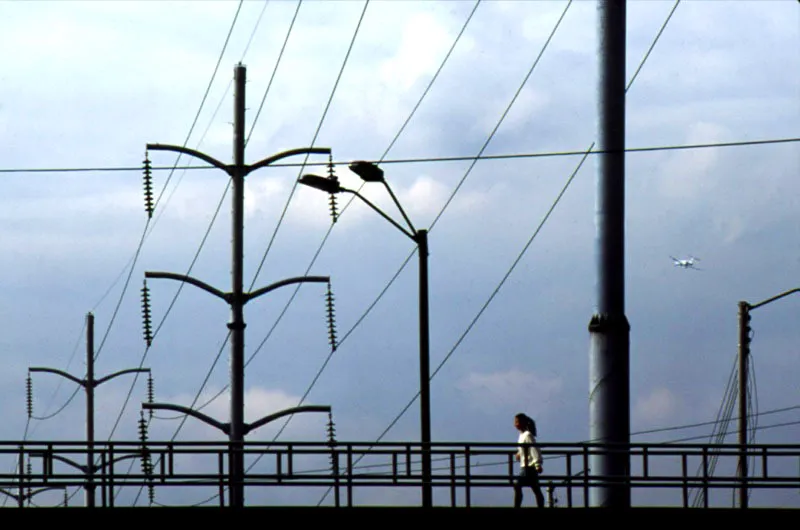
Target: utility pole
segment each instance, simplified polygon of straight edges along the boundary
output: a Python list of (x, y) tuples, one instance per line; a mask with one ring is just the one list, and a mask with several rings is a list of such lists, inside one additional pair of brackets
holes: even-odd
[(234, 68), (234, 82), (235, 86), (234, 107), (233, 164), (225, 164), (206, 154), (182, 146), (158, 144), (147, 144), (147, 150), (161, 150), (178, 152), (196, 157), (224, 171), (230, 176), (233, 188), (232, 203), (232, 292), (225, 293), (189, 276), (168, 273), (146, 272), (146, 278), (169, 278), (192, 284), (226, 301), (231, 306), (231, 320), (228, 324), (231, 334), (231, 382), (230, 423), (228, 429), (231, 450), (230, 461), (231, 485), (230, 503), (232, 507), (244, 507), (244, 474), (243, 441), (247, 430), (244, 420), (244, 329), (243, 306), (250, 300), (281, 286), (305, 282), (329, 282), (329, 277), (311, 276), (291, 278), (250, 293), (245, 293), (243, 289), (243, 228), (244, 206), (244, 178), (253, 171), (290, 156), (305, 154), (331, 154), (330, 148), (300, 148), (282, 152), (250, 165), (245, 164), (245, 90), (246, 68), (240, 63)]
[(738, 467), (738, 473), (740, 482), (739, 495), (739, 508), (748, 508), (748, 493), (747, 480), (748, 476), (747, 453), (748, 401), (747, 397), (748, 387), (748, 366), (750, 354), (751, 330), (750, 324), (752, 311), (758, 308), (795, 293), (800, 292), (800, 288), (794, 288), (757, 303), (753, 304), (743, 301), (738, 301), (738, 340), (738, 401), (739, 409), (738, 432), (738, 444), (740, 448)]
[[(86, 394), (86, 415), (87, 459), (84, 467), (73, 462), (67, 462), (81, 470), (86, 474), (86, 496), (85, 503), (86, 507), (95, 507), (95, 491), (96, 487), (94, 479), (95, 472), (98, 467), (94, 463), (94, 427), (95, 423), (94, 392), (95, 388), (101, 384), (121, 375), (132, 373), (150, 373), (150, 368), (136, 368), (122, 370), (95, 380), (94, 367), (95, 354), (94, 349), (94, 316), (90, 311), (86, 317), (87, 325), (86, 348), (86, 359), (87, 371), (85, 379), (79, 379), (66, 372), (52, 368), (36, 367), (29, 368), (29, 372), (47, 372), (62, 376), (83, 387)], [(29, 415), (31, 414), (30, 405), (31, 400), (29, 395)], [(148, 387), (152, 390), (152, 379)]]
[(746, 483), (748, 474), (747, 463), (747, 426), (748, 422), (747, 413), (747, 391), (748, 367), (750, 348), (750, 305), (744, 301), (738, 302), (739, 314), (738, 368), (738, 397), (739, 413), (738, 442), (740, 449), (738, 472), (740, 481), (739, 496), (739, 502), (740, 508), (746, 508), (748, 504), (748, 489)]
[(629, 342), (630, 326), (625, 313), (625, 255), (624, 251), (625, 171), (625, 75), (626, 53), (626, 0), (601, 0), (598, 4), (598, 147), (597, 162), (596, 237), (597, 265), (597, 312), (592, 316), (589, 326), (591, 340), (589, 409), (590, 415), (590, 440), (605, 445), (589, 456), (590, 476), (600, 477), (589, 493), (591, 507), (630, 508), (629, 468), (630, 419)]

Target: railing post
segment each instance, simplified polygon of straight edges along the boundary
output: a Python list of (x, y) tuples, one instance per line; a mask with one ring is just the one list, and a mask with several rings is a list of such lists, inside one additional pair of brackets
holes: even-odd
[(332, 461), (334, 477), (334, 493), (335, 507), (340, 508), (340, 490), (339, 467), (339, 454), (335, 447), (332, 450)]
[(465, 446), (465, 504), (467, 508), (471, 508), (471, 459), (470, 448), (469, 445)]
[(703, 446), (702, 454), (703, 470), (703, 486), (702, 490), (703, 494), (703, 502), (704, 508), (709, 508), (708, 497), (709, 490), (708, 459), (708, 446)]
[(573, 495), (572, 491), (573, 487), (572, 482), (573, 478), (572, 463), (572, 454), (568, 454), (567, 457), (566, 469), (567, 475), (567, 505), (570, 509), (573, 504)]
[(107, 454), (105, 448), (101, 454), (101, 464), (102, 468), (101, 475), (101, 501), (103, 507), (108, 507), (108, 499), (109, 495), (108, 488), (108, 478), (106, 470), (106, 465)]
[(584, 495), (584, 507), (589, 507), (589, 487), (590, 489), (589, 480), (589, 447), (584, 445), (583, 450), (583, 466), (584, 472), (583, 479), (584, 487), (583, 485)]
[(450, 457), (450, 489), (451, 507), (456, 507), (456, 454), (451, 452)]
[[(217, 456), (218, 454), (217, 462), (218, 460), (218, 474), (219, 480), (218, 484), (220, 503), (221, 508), (225, 506), (225, 486), (226, 478), (228, 475), (225, 471), (225, 453), (222, 451), (218, 451)], [(170, 461), (170, 468), (172, 468), (172, 458)], [(170, 456), (172, 452), (170, 449)]]
[(687, 456), (684, 452), (681, 456), (682, 468), (683, 483), (682, 492), (683, 504), (683, 508), (688, 508), (688, 477), (687, 479), (688, 471), (688, 467)]

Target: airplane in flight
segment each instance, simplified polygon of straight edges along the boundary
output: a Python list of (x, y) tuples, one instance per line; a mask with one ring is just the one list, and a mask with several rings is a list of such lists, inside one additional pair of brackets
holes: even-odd
[(703, 270), (696, 267), (695, 262), (700, 261), (700, 258), (695, 257), (690, 255), (687, 259), (680, 259), (670, 256), (674, 263), (674, 266), (680, 267), (688, 269), (690, 268), (696, 270)]

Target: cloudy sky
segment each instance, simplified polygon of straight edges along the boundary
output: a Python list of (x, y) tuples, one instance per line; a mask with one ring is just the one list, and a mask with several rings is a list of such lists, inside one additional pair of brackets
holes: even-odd
[[(12, 440), (84, 439), (85, 397), (64, 377), (33, 374), (33, 420), (25, 410), (25, 383), (29, 366), (51, 367), (84, 377), (87, 312), (95, 314), (96, 376), (141, 366), (152, 369), (156, 401), (197, 407), (221, 421), (228, 421), (228, 305), (196, 288), (168, 280), (148, 280), (155, 339), (149, 349), (143, 341), (139, 293), (146, 270), (189, 274), (222, 290), (230, 290), (231, 209), (227, 175), (218, 170), (154, 171), (155, 213), (148, 222), (139, 171), (32, 172), (37, 168), (140, 168), (147, 143), (185, 144), (226, 162), (232, 159), (233, 69), (240, 60), (247, 67), (246, 160), (252, 163), (280, 151), (312, 145), (331, 148), (341, 184), (356, 190), (361, 182), (345, 165), (349, 160), (382, 160), (387, 179), (416, 228), (429, 228), (432, 436), (435, 441), (515, 442), (514, 413), (525, 411), (537, 420), (541, 442), (579, 442), (589, 439), (589, 321), (595, 309), (595, 158), (590, 157), (570, 181), (580, 156), (442, 161), (438, 158), (585, 151), (596, 138), (597, 2), (493, 1), (471, 2), (307, 1), (229, 2), (1, 2), (0, 17), (0, 290), (2, 439)], [(724, 407), (737, 352), (737, 301), (759, 302), (800, 285), (800, 149), (796, 143), (630, 153), (626, 158), (625, 310), (631, 325), (631, 429), (636, 442), (709, 441), (715, 426), (659, 430), (715, 421)], [(340, 347), (330, 356), (323, 283), (281, 288), (246, 306), (246, 420), (300, 404), (331, 405), (338, 440), (366, 441), (395, 441), (419, 439), (418, 401), (403, 412), (418, 390), (418, 275), (414, 244), (360, 201), (339, 197), (341, 216), (331, 231), (327, 195), (295, 184), (302, 172), (326, 172), (325, 166), (265, 168), (246, 177), (244, 285), (256, 287), (307, 274), (331, 276)], [(627, 94), (626, 143), (630, 148), (799, 138), (800, 133), (800, 5), (793, 1), (691, 1), (680, 2)], [(795, 443), (800, 437), (800, 338), (797, 327), (800, 296), (790, 296), (753, 312), (753, 413), (758, 412), (757, 443)], [(126, 375), (97, 387), (96, 439), (134, 439), (146, 380)], [(626, 75), (631, 78), (676, 4), (674, 0), (628, 2)], [(309, 413), (265, 426), (247, 439), (278, 440), (325, 440), (327, 416)], [(224, 435), (199, 421), (160, 411), (149, 427), (153, 440), (224, 440)], [(402, 219), (383, 186), (366, 184), (362, 194), (401, 223)], [(417, 492), (381, 492), (362, 501), (417, 503)], [(189, 491), (160, 501), (186, 504), (201, 501), (207, 492)], [(670, 257), (700, 256), (699, 271), (675, 268)], [(172, 167), (176, 154), (151, 151), (153, 166)], [(494, 492), (483, 497), (488, 504), (510, 504), (510, 492)], [(795, 491), (781, 495), (781, 504), (800, 504)], [(775, 501), (771, 494), (754, 492), (751, 503)], [(279, 497), (253, 493), (254, 502), (274, 502)], [(567, 9), (544, 53), (542, 47)], [(12, 457), (0, 462), (13, 471)]]

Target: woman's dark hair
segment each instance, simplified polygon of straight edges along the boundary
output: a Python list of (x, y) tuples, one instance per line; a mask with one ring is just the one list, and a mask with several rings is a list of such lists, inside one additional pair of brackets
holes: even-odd
[(532, 436), (536, 437), (537, 433), (535, 421), (524, 413), (519, 413), (514, 417), (519, 420), (520, 424), (523, 426), (523, 430), (527, 430), (530, 431)]

